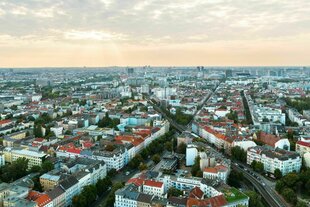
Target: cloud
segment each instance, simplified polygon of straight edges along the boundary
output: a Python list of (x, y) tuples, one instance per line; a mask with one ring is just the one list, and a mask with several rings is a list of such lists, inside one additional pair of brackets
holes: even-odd
[(161, 0), (36, 0), (21, 1), (17, 0), (1, 0), (0, 5), (0, 46), (6, 45), (6, 47), (18, 48), (18, 45), (26, 45), (30, 48), (35, 47), (59, 47), (63, 45), (74, 48), (81, 43), (85, 47), (98, 48), (106, 47), (113, 42), (113, 46), (119, 50), (138, 48), (139, 51), (162, 47), (167, 48), (183, 48), (187, 50), (189, 45), (196, 49), (200, 47), (210, 47), (214, 49), (214, 45), (221, 47), (228, 44), (232, 53), (239, 49), (237, 45), (241, 44), (244, 49), (251, 49), (255, 42), (273, 42), (284, 43), (288, 39), (288, 44), (285, 44), (288, 51), (296, 44), (300, 45), (304, 43), (304, 52), (309, 52), (310, 45), (306, 37), (310, 32), (310, 0), (304, 0), (190, 0), (177, 0), (173, 1)]
[(74, 31), (69, 31), (64, 33), (64, 38), (70, 40), (87, 40), (106, 41), (110, 41), (123, 40), (125, 39), (125, 35), (113, 33), (108, 33), (108, 32), (92, 30), (90, 31), (80, 31), (72, 30)]

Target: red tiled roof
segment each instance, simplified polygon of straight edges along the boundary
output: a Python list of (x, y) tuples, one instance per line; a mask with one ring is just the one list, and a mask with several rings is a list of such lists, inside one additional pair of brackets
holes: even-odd
[(193, 198), (202, 199), (204, 194), (202, 190), (198, 187), (193, 188), (190, 192), (189, 197)]
[(187, 207), (204, 207), (208, 206), (213, 207), (221, 207), (226, 205), (227, 203), (227, 201), (223, 195), (218, 195), (220, 196), (217, 196), (206, 199), (201, 200), (193, 198), (189, 198), (187, 201)]
[(132, 183), (136, 185), (137, 186), (141, 186), (143, 184), (144, 180), (139, 178), (132, 178), (128, 180), (127, 183), (130, 184)]
[(72, 148), (65, 150), (70, 153), (80, 154), (82, 150), (81, 149)]
[(296, 144), (301, 145), (306, 147), (310, 147), (310, 142), (301, 141), (297, 141)]
[(213, 173), (217, 173), (217, 170), (213, 167), (208, 167), (204, 169), (204, 172)]
[(35, 137), (34, 142), (43, 142), (44, 140), (44, 138), (36, 138)]
[(144, 185), (150, 186), (153, 187), (161, 188), (163, 185), (163, 183), (161, 182), (150, 180), (145, 180)]
[(280, 139), (280, 137), (276, 137), (278, 136), (272, 134), (268, 134), (262, 131), (257, 135), (257, 139), (262, 142), (266, 144), (267, 145), (274, 147), (275, 147), (275, 143), (279, 141)]
[(30, 191), (27, 198), (29, 200), (35, 201), (37, 203), (38, 207), (42, 207), (51, 202), (51, 198), (46, 194), (42, 194), (38, 192), (34, 191)]
[(0, 125), (5, 124), (12, 122), (12, 121), (8, 119), (6, 120), (0, 120)]

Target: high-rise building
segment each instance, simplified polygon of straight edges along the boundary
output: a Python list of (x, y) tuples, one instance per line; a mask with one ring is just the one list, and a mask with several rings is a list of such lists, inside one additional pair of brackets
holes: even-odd
[(232, 69), (228, 69), (225, 71), (226, 77), (227, 78), (232, 77), (233, 76)]

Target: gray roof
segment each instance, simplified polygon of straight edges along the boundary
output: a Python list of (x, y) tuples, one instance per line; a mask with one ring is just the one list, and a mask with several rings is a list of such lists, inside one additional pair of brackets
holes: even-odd
[(60, 182), (60, 186), (65, 190), (69, 189), (70, 188), (78, 183), (78, 180), (73, 176), (71, 176), (65, 179)]
[(56, 187), (52, 190), (47, 192), (47, 194), (52, 200), (56, 198), (65, 193), (65, 191), (59, 186)]
[(141, 192), (138, 196), (137, 200), (140, 202), (147, 203), (151, 203), (153, 196), (151, 195), (146, 194), (142, 193)]

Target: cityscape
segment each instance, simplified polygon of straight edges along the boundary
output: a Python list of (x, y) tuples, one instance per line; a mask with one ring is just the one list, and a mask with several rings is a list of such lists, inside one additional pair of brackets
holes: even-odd
[(310, 207), (310, 0), (304, 0), (58, 0), (0, 0), (0, 207)]
[(306, 67), (157, 67), (146, 66), (140, 67), (84, 68), (0, 69), (0, 139), (1, 143), (0, 160), (0, 202), (2, 207), (19, 206), (31, 207), (52, 206), (113, 206), (117, 207), (154, 206), (181, 207), (208, 206), (212, 207), (263, 206), (281, 207), (292, 206), (309, 206), (310, 160), (310, 70)]

